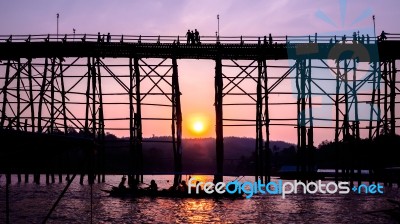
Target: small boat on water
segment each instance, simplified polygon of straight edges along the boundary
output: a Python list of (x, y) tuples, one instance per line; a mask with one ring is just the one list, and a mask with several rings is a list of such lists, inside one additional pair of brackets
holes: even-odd
[(231, 194), (226, 192), (222, 194), (216, 193), (208, 194), (202, 191), (197, 194), (193, 191), (190, 195), (188, 192), (174, 191), (164, 189), (164, 190), (157, 191), (145, 189), (137, 189), (135, 190), (127, 188), (120, 188), (114, 187), (110, 190), (101, 190), (104, 192), (109, 193), (109, 196), (114, 197), (157, 197), (180, 198), (219, 198), (236, 199), (240, 199), (245, 198), (243, 194), (235, 193), (237, 194)]

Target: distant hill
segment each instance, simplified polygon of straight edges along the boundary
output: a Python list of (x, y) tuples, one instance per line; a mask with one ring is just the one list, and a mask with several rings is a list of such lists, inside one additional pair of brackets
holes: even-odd
[[(204, 173), (211, 174), (215, 173), (216, 161), (215, 138), (189, 138), (182, 140), (182, 164), (184, 173)], [(254, 138), (232, 137), (224, 137), (224, 171), (226, 174), (233, 173), (237, 175), (241, 173), (246, 174), (254, 171), (254, 155), (256, 142)], [(173, 151), (171, 141), (171, 137), (167, 136), (161, 137), (153, 137), (143, 139), (143, 145), (144, 169), (145, 173), (153, 173), (157, 174), (173, 172)], [(127, 138), (119, 139), (114, 136), (107, 136), (107, 140), (113, 140), (108, 143), (106, 149), (106, 153), (108, 169), (124, 169), (129, 167), (129, 162), (127, 159), (129, 155), (129, 143)], [(271, 141), (270, 145), (273, 153), (279, 152), (295, 145), (281, 141)]]

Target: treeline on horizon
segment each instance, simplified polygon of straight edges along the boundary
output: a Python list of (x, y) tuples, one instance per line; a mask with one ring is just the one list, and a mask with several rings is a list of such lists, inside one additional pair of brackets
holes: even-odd
[[(312, 163), (318, 168), (333, 169), (337, 166), (342, 167), (358, 169), (372, 169), (379, 170), (389, 167), (400, 166), (397, 150), (400, 150), (400, 136), (381, 135), (371, 140), (367, 139), (348, 139), (337, 144), (332, 141), (324, 141), (319, 145), (310, 150)], [(182, 140), (182, 164), (184, 173), (214, 174), (216, 169), (216, 161), (215, 138), (188, 138)], [(255, 150), (256, 140), (253, 138), (239, 137), (224, 137), (224, 175), (253, 175), (256, 167), (255, 160)], [(143, 138), (143, 150), (144, 172), (148, 174), (162, 174), (173, 173), (173, 151), (171, 143), (160, 143), (163, 141), (169, 142), (173, 139), (169, 136)], [(126, 170), (129, 166), (129, 161), (127, 160), (129, 153), (129, 138), (119, 138), (112, 134), (107, 133), (106, 138), (106, 169), (112, 172), (115, 168), (115, 173), (120, 169)], [(273, 175), (277, 175), (280, 169), (284, 166), (296, 166), (299, 162), (299, 156), (296, 145), (282, 141), (270, 141), (271, 157), (271, 166)]]
[[(400, 136), (396, 135), (381, 134), (373, 139), (357, 139), (349, 137), (337, 144), (332, 141), (325, 141), (316, 147), (306, 149), (306, 158), (299, 150), (296, 145), (282, 141), (271, 141), (270, 146), (271, 151), (270, 156), (272, 175), (278, 175), (278, 171), (287, 166), (301, 165), (301, 161), (306, 161), (317, 168), (328, 169), (333, 169), (337, 167), (341, 169), (372, 169), (378, 171), (388, 167), (400, 167), (400, 160), (397, 152), (400, 148)], [(12, 142), (11, 146), (5, 146), (0, 152), (0, 171), (8, 170), (13, 173), (38, 170), (36, 172), (65, 172), (65, 170), (78, 170), (88, 162), (88, 151), (92, 146), (90, 139), (85, 139), (86, 134), (69, 127), (67, 135), (61, 132), (52, 136), (14, 132), (9, 134), (3, 133), (0, 138), (4, 142)], [(182, 172), (189, 174), (214, 174), (216, 170), (216, 151), (214, 138), (189, 138), (182, 140)], [(224, 175), (254, 175), (256, 170), (255, 139), (242, 137), (224, 137)], [(144, 138), (142, 146), (143, 150), (143, 174), (174, 174), (174, 162), (172, 140), (170, 136), (156, 137)], [(104, 141), (104, 160), (98, 156), (95, 165), (108, 174), (116, 174), (127, 173), (132, 167), (129, 138), (125, 137), (120, 138), (110, 133), (106, 133)], [(104, 170), (100, 165), (104, 163)], [(75, 138), (76, 142), (70, 139)]]

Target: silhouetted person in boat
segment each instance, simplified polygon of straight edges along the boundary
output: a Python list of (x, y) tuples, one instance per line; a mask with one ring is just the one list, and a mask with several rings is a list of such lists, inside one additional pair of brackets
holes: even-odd
[(186, 34), (187, 40), (187, 44), (190, 44), (191, 38), (191, 33), (189, 29)]
[(173, 185), (167, 190), (170, 191), (177, 191), (178, 187), (177, 185)]
[(126, 178), (124, 174), (123, 176), (120, 183), (119, 182), (118, 188), (122, 190), (125, 190), (126, 188), (125, 184), (126, 180)]
[(186, 181), (181, 181), (181, 183), (178, 188), (179, 191), (185, 193), (189, 192), (188, 191), (188, 184), (187, 186)]
[(197, 29), (195, 29), (194, 36), (195, 42), (198, 44), (200, 44), (200, 38), (199, 33)]
[(111, 42), (111, 37), (109, 32), (107, 35), (107, 43)]
[[(200, 182), (201, 181), (196, 181), (196, 185), (192, 187), (191, 188), (191, 193), (193, 193), (191, 194), (196, 193), (196, 189), (198, 185)], [(202, 189), (200, 185), (199, 188), (199, 193), (202, 193)]]
[(149, 188), (150, 191), (156, 192), (158, 189), (158, 187), (155, 181), (156, 180), (151, 180)]
[(134, 191), (137, 191), (139, 188), (139, 181), (135, 179), (131, 178), (134, 179), (129, 182), (128, 183), (130, 189)]

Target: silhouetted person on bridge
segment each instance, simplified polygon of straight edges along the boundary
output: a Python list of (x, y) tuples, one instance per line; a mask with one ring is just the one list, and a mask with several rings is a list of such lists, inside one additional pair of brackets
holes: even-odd
[(199, 33), (197, 29), (195, 29), (194, 36), (195, 42), (198, 44), (200, 44), (200, 38)]
[(272, 46), (273, 42), (272, 36), (270, 32), (269, 37), (269, 45)]
[(107, 35), (107, 43), (110, 43), (111, 41), (111, 37), (109, 32)]
[(191, 38), (191, 33), (189, 29), (186, 34), (187, 40), (187, 44), (190, 44)]
[(101, 36), (99, 31), (98, 34), (97, 42), (101, 42)]
[(357, 43), (357, 36), (356, 32), (353, 32), (353, 42), (354, 44)]
[(383, 31), (382, 30), (380, 37), (379, 35), (378, 40), (383, 41), (387, 39), (387, 36), (386, 35), (390, 33), (387, 33)]
[(370, 42), (370, 37), (367, 33), (367, 44), (371, 43)]
[(347, 43), (346, 42), (346, 38), (347, 38), (345, 34), (342, 38), (343, 44)]
[(191, 44), (193, 44), (194, 46), (195, 42), (195, 35), (192, 29), (191, 34), (191, 36), (190, 41), (191, 39)]

